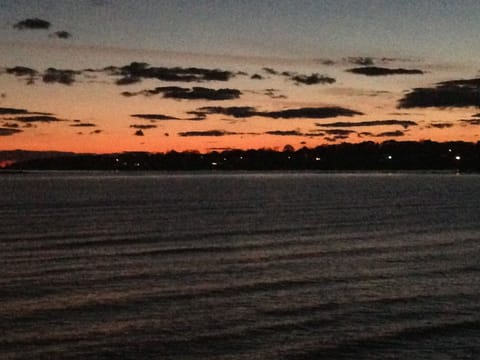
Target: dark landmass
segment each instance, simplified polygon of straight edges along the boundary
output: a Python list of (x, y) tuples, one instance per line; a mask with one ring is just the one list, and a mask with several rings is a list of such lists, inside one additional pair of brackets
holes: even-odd
[(325, 170), (330, 171), (353, 170), (447, 170), (467, 172), (480, 172), (480, 143), (456, 142), (439, 143), (430, 141), (414, 142), (387, 141), (383, 143), (365, 142), (357, 144), (346, 143), (335, 145), (325, 145), (314, 148), (302, 148), (295, 151), (289, 144), (281, 151), (265, 149), (255, 150), (234, 150), (214, 151), (204, 154), (196, 152), (179, 152), (171, 151), (167, 153), (130, 152), (113, 154), (70, 154), (58, 156), (46, 156), (18, 161), (5, 167), (6, 170), (140, 170), (144, 171), (155, 170), (175, 171), (180, 170)]
[(14, 163), (28, 161), (26, 160), (49, 158), (64, 157), (77, 156), (78, 154), (70, 152), (48, 151), (39, 151), (17, 150), (10, 150), (8, 151), (0, 151), (0, 169), (2, 166), (7, 166), (10, 164)]

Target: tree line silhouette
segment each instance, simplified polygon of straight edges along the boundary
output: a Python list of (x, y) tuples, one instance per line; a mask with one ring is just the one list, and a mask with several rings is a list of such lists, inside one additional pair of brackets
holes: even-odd
[(139, 171), (162, 170), (166, 171), (189, 170), (318, 170), (335, 171), (350, 170), (354, 171), (371, 170), (453, 170), (467, 172), (480, 172), (480, 143), (461, 142), (405, 141), (406, 142), (388, 141), (383, 143), (365, 142), (355, 144), (347, 143), (320, 146), (313, 148), (304, 147), (297, 150), (287, 144), (282, 151), (269, 149), (247, 150), (227, 150), (202, 153), (193, 151), (181, 152), (172, 151), (164, 153), (132, 152), (109, 154), (78, 154), (26, 160), (11, 164), (7, 169), (16, 170), (114, 170)]

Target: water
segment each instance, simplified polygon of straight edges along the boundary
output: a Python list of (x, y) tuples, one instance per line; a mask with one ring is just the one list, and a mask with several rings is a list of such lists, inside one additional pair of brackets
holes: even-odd
[(388, 174), (234, 173), (194, 174), (36, 173), (0, 176), (0, 359), (409, 359), (477, 359), (480, 353), (480, 176), (444, 174)]

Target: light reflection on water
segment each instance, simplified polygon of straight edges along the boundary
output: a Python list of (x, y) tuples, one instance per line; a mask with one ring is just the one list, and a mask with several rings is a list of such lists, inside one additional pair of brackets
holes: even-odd
[(0, 355), (4, 359), (59, 358), (266, 359), (335, 359), (339, 358), (394, 359), (466, 358), (480, 352), (480, 283), (478, 257), (480, 250), (479, 176), (458, 176), (447, 174), (191, 173), (162, 174), (84, 173), (34, 173), (0, 176), (0, 289), (0, 340)]

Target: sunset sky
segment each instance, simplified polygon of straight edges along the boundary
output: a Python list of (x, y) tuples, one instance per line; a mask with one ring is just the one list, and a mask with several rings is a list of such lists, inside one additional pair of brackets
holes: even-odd
[(478, 141), (480, 132), (480, 1), (395, 1), (209, 0), (181, 1), (133, 0), (0, 0), (0, 150), (22, 149), (91, 152), (198, 150), (203, 152), (231, 148), (281, 148), (288, 143), (296, 148), (344, 142), (397, 140)]

